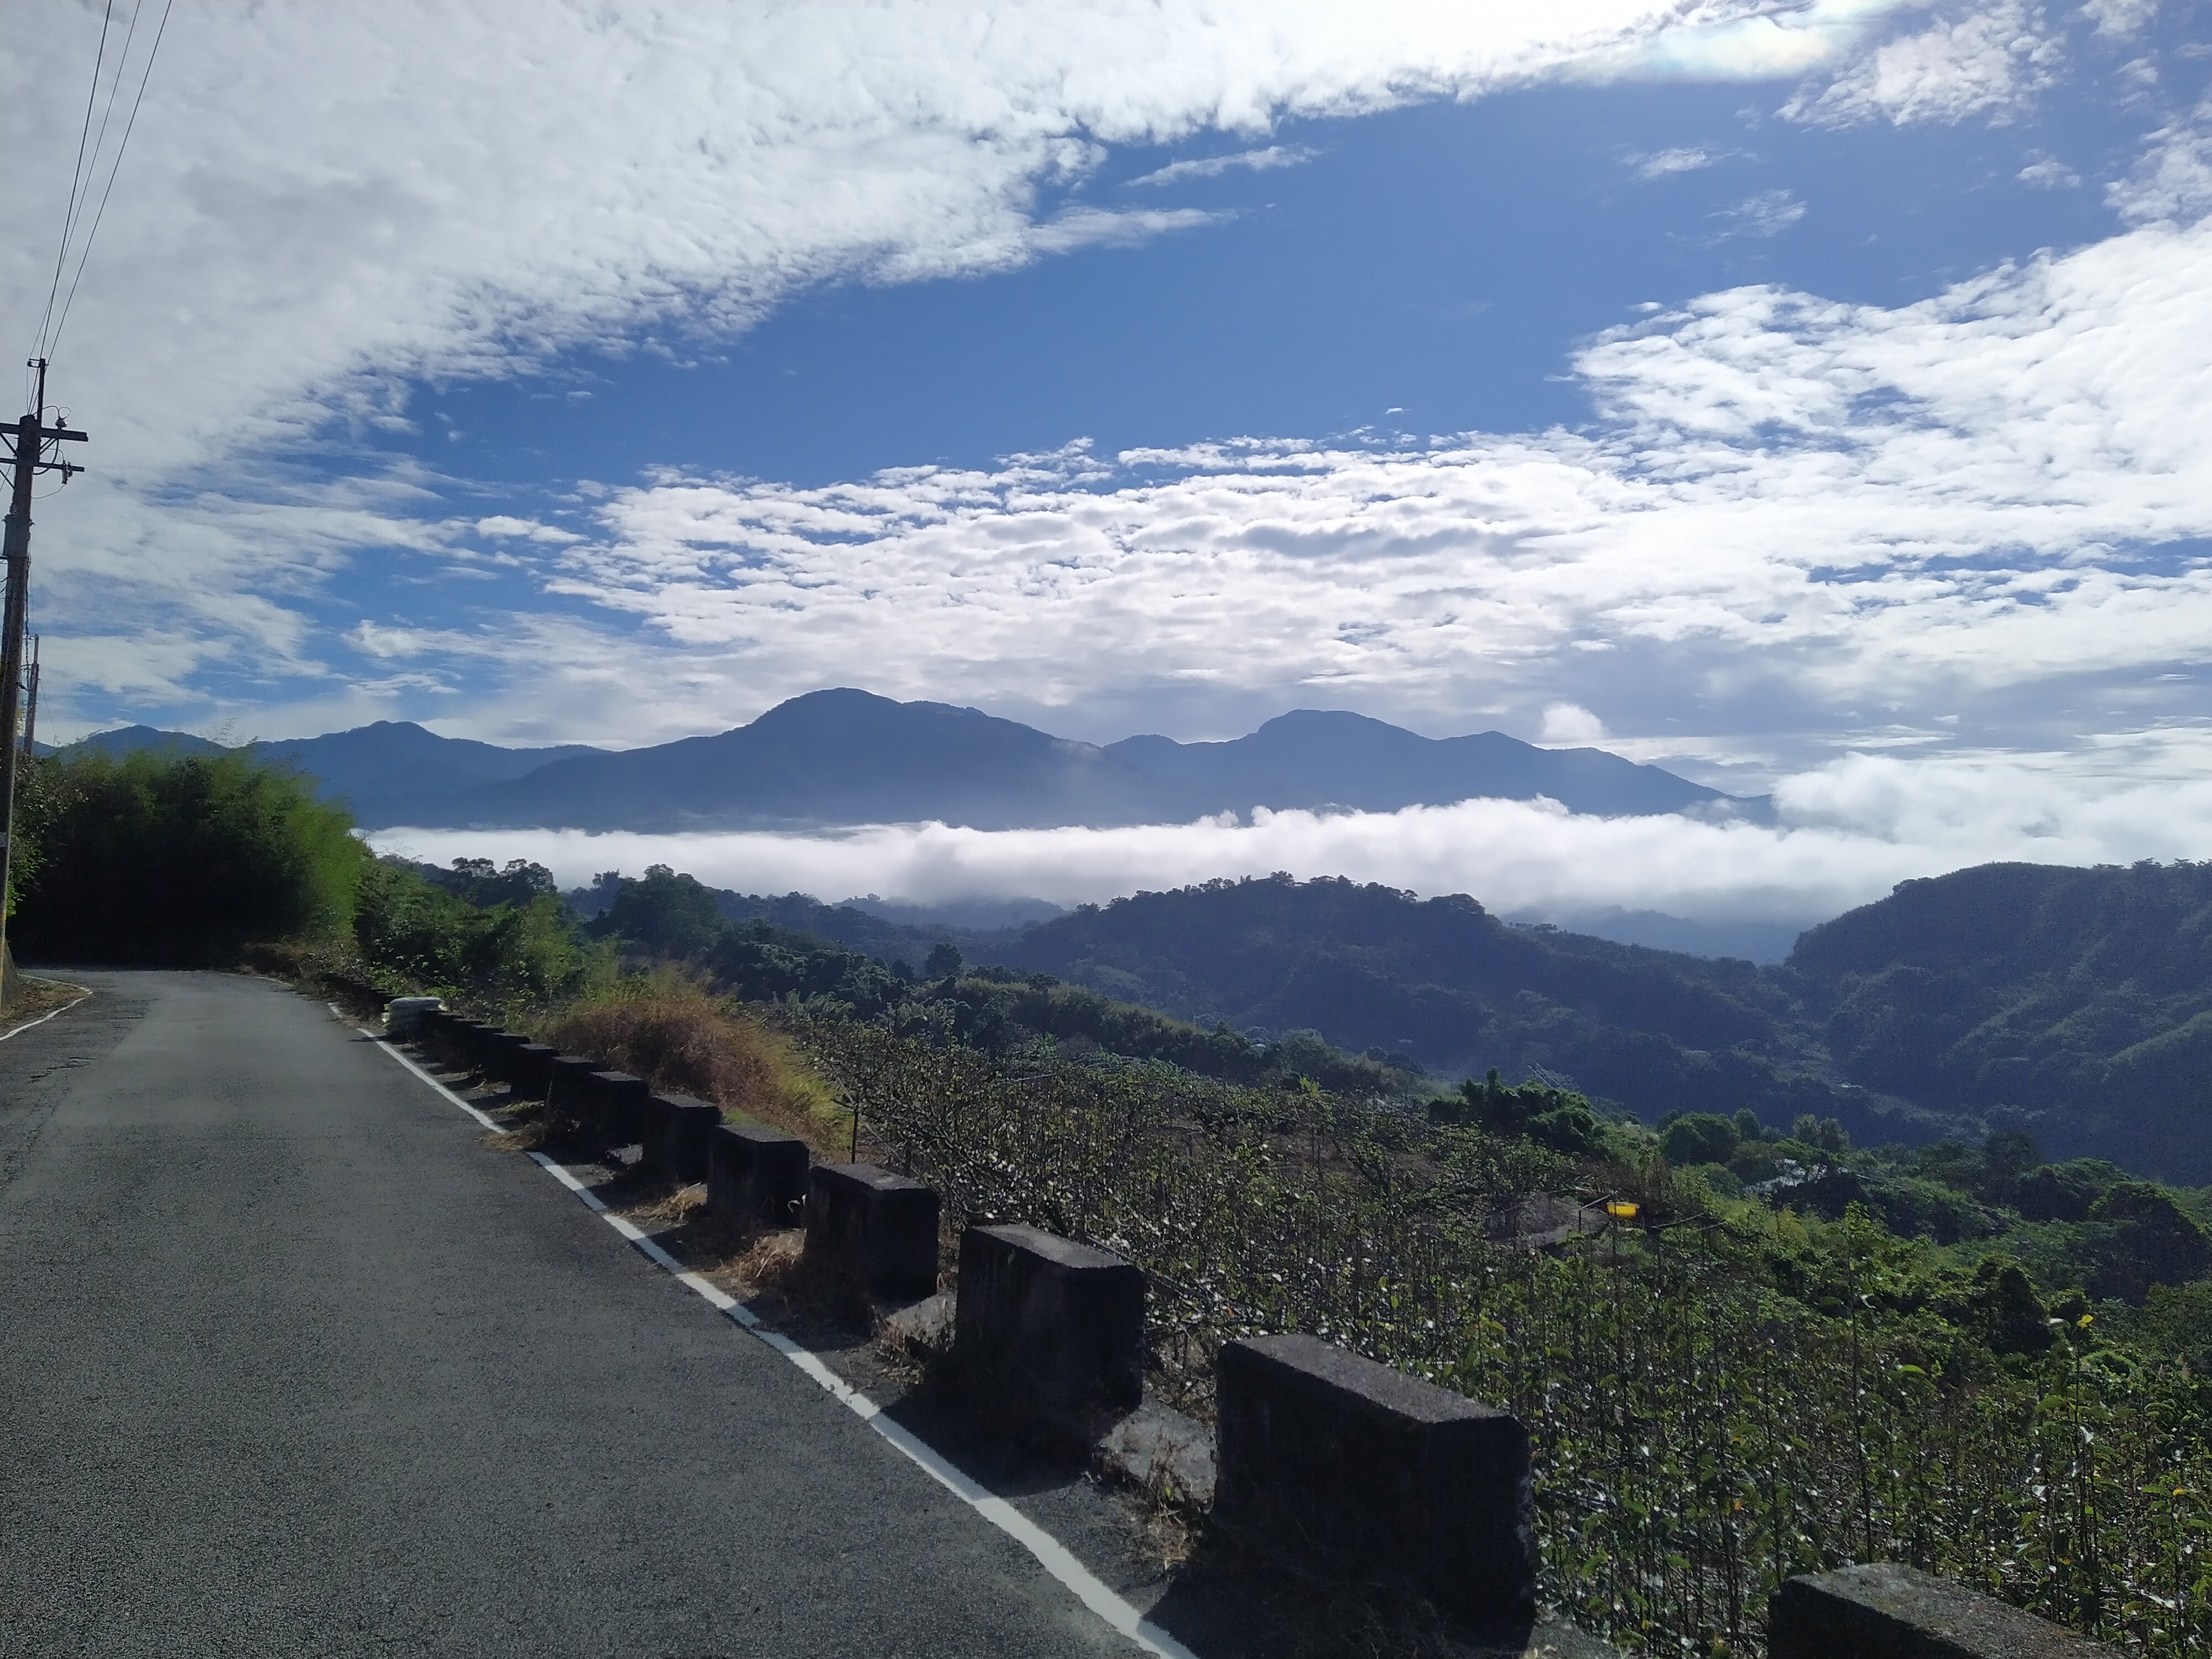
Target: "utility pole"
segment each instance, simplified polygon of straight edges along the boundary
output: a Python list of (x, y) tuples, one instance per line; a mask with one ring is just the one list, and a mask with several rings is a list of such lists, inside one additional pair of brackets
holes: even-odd
[(13, 487), (0, 550), (5, 563), (5, 603), (0, 612), (0, 961), (4, 961), (14, 803), (22, 744), (20, 726), (24, 643), (27, 621), (32, 487), (38, 474), (58, 471), (64, 479), (82, 469), (58, 459), (61, 441), (86, 441), (86, 433), (44, 425), (47, 359), (31, 360), (37, 375), (34, 407), (13, 426), (0, 425), (0, 440), (9, 444)]
[(27, 761), (36, 757), (35, 729), (40, 675), (40, 635), (31, 635), (31, 661), (28, 671), (26, 709), (23, 722), (22, 753)]

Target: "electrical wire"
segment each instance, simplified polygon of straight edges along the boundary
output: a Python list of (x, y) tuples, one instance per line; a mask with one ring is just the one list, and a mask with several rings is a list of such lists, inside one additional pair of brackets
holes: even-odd
[[(81, 190), (86, 179), (86, 149), (104, 60), (105, 45), (112, 23), (113, 0), (107, 0), (84, 115), (62, 235), (58, 243), (54, 275), (39, 328), (38, 343), (32, 354), (34, 358), (41, 355), (59, 290), (60, 282), (78, 210)], [(32, 389), (27, 385), (27, 397)]]
[[(70, 288), (41, 355), (50, 357), (55, 355), (92, 246), (101, 222), (140, 109), (174, 0), (164, 0), (162, 15), (142, 72), (141, 81), (90, 228), (85, 238)], [(123, 73), (120, 60), (116, 80), (118, 86)], [(134, 33), (137, 14), (134, 11), (132, 27)], [(103, 119), (102, 137), (106, 127)]]

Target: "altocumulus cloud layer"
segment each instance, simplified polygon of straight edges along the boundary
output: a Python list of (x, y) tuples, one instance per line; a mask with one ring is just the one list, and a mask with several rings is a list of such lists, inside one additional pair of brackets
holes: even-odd
[[(1478, 7), (1246, 0), (1200, 8), (1040, 3), (969, 9), (915, 3), (629, 9), (592, 3), (228, 6), (185, 0), (173, 20), (125, 177), (59, 357), (71, 402), (100, 413), (99, 471), (74, 487), (67, 539), (50, 544), (44, 571), (61, 708), (73, 683), (153, 704), (190, 705), (207, 675), (258, 677), (262, 697), (324, 685), (325, 718), (352, 710), (317, 603), (338, 572), (362, 558), (501, 558), (439, 508), (467, 484), (394, 466), (343, 475), (349, 439), (404, 423), (410, 380), (524, 374), (568, 350), (658, 350), (741, 331), (798, 289), (838, 276), (885, 283), (1005, 270), (1082, 246), (1185, 229), (1205, 216), (1152, 206), (1055, 208), (1054, 188), (1081, 178), (1112, 145), (1169, 142), (1209, 128), (1259, 134), (1281, 116), (1355, 115), (1426, 96), (1473, 96), (1547, 74), (1790, 73), (1844, 52), (1885, 0), (1821, 0), (1780, 29), (1747, 6), (1595, 0)], [(65, 161), (100, 18), (82, 8), (15, 40), (0, 66), (0, 131), (13, 155), (52, 155), (55, 166), (20, 170), (9, 198), (1, 333), (31, 337), (68, 185)], [(592, 637), (539, 619), (479, 647), (527, 662), (589, 655)]]
[(2212, 529), (2212, 226), (2159, 219), (2099, 245), (1966, 283), (1923, 304), (1886, 311), (1759, 288), (1720, 294), (1595, 343), (1577, 362), (1606, 416), (1595, 432), (1335, 445), (1260, 441), (1190, 451), (1028, 457), (992, 472), (917, 469), (824, 489), (678, 477), (616, 492), (598, 511), (605, 542), (567, 555), (557, 587), (646, 617), (679, 649), (741, 661), (749, 684), (772, 698), (810, 688), (824, 660), (874, 665), (875, 689), (916, 696), (956, 684), (965, 699), (1040, 712), (1081, 704), (1089, 736), (1115, 737), (1123, 708), (1172, 687), (1201, 687), (1229, 709), (1263, 713), (1304, 696), (1443, 726), (1476, 708), (1533, 726), (1535, 708), (1567, 696), (1636, 734), (1644, 752), (1802, 759), (1808, 745), (1938, 739), (1963, 709), (2029, 742), (2133, 721), (2141, 686), (2212, 637), (2212, 570), (2160, 550)]

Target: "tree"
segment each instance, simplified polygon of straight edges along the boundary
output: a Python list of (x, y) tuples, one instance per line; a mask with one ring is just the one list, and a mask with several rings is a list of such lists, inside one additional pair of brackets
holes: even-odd
[(1713, 1113), (1691, 1113), (1675, 1119), (1662, 1132), (1660, 1148), (1669, 1163), (1679, 1166), (1704, 1164), (1726, 1164), (1736, 1150), (1741, 1136), (1733, 1121)]
[(933, 979), (953, 978), (959, 975), (963, 964), (962, 953), (956, 945), (948, 940), (939, 942), (933, 947), (925, 961), (923, 971), (925, 978)]
[(667, 865), (649, 866), (642, 880), (624, 879), (611, 906), (589, 925), (594, 936), (612, 936), (655, 955), (685, 960), (703, 954), (714, 942), (724, 924), (714, 893), (690, 874), (678, 874)]
[(2099, 1264), (2093, 1291), (2141, 1304), (2152, 1285), (2179, 1285), (2212, 1270), (2212, 1237), (2179, 1208), (2162, 1188), (2141, 1181), (2123, 1181), (2112, 1186), (2091, 1206), (2088, 1219), (2100, 1236)]
[(525, 905), (540, 896), (557, 896), (557, 885), (550, 870), (542, 865), (520, 859), (511, 860), (501, 868), (485, 858), (455, 858), (449, 871), (429, 876), (438, 884), (477, 908), (488, 908), (500, 904)]
[(1571, 1157), (1593, 1157), (1603, 1149), (1604, 1130), (1584, 1096), (1531, 1079), (1510, 1089), (1503, 1085), (1498, 1069), (1492, 1066), (1480, 1082), (1470, 1078), (1462, 1081), (1458, 1099), (1445, 1098), (1431, 1101), (1427, 1109), (1431, 1121), (1449, 1123), (1472, 1121), (1495, 1133), (1526, 1138)]
[[(354, 936), (364, 961), (419, 988), (487, 994), (503, 1000), (544, 1001), (573, 987), (590, 971), (595, 953), (580, 941), (556, 894), (531, 890), (521, 900), (479, 904), (456, 890), (455, 873), (385, 858), (365, 872), (357, 902)], [(483, 885), (494, 891), (536, 887), (536, 877), (510, 886), (507, 872), (495, 872)], [(465, 870), (459, 885), (472, 886)]]
[(358, 885), (373, 860), (343, 810), (319, 801), (310, 781), (288, 769), (236, 754), (183, 756), (149, 749), (116, 758), (95, 751), (72, 757), (41, 780), (35, 827), (40, 861), (21, 896), (14, 938), (23, 957), (56, 961), (207, 966), (232, 962), (246, 943), (342, 936), (352, 922)]

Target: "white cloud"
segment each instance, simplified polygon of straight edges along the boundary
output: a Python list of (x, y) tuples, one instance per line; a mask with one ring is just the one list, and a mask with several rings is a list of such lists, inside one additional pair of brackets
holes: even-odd
[(1527, 732), (1549, 702), (1639, 711), (1626, 738), (1663, 738), (1662, 716), (1695, 717), (1694, 735), (1929, 725), (1916, 708), (2005, 706), (2008, 718), (2094, 730), (2141, 718), (2139, 678), (2205, 659), (2212, 635), (2212, 566), (2185, 540), (2212, 535), (2212, 430), (2197, 416), (2212, 383), (2212, 228), (2160, 225), (1965, 283), (1914, 307), (1848, 306), (1767, 287), (1733, 290), (1602, 337), (1577, 360), (1605, 417), (1591, 434), (1469, 435), (1401, 446), (1252, 441), (1100, 458), (1083, 447), (978, 471), (919, 467), (820, 488), (676, 476), (605, 496), (594, 550), (557, 566), (556, 591), (644, 623), (669, 643), (696, 689), (652, 699), (651, 718), (718, 726), (826, 681), (856, 678), (890, 696), (958, 696), (1076, 736), (1117, 738), (1142, 722), (1222, 729), (1295, 703), (1349, 705), (1441, 732), (1498, 721)]
[(2157, 14), (2160, 0), (2087, 0), (2081, 9), (2082, 14), (2093, 21), (2097, 34), (2124, 39), (2138, 33)]
[(477, 520), (473, 526), (477, 534), (497, 538), (525, 538), (536, 542), (558, 545), (575, 543), (584, 538), (575, 533), (532, 520), (507, 515), (495, 515)]
[(1271, 145), (1231, 154), (1177, 161), (1127, 181), (1130, 185), (1163, 186), (1188, 179), (1217, 177), (1232, 170), (1269, 171), (1301, 165), (1313, 159), (1318, 152), (1302, 146)]
[(1723, 235), (1746, 234), (1771, 238), (1799, 222), (1808, 210), (1789, 189), (1776, 189), (1753, 194), (1735, 207), (1717, 216), (1724, 222)]
[(1731, 151), (1695, 148), (1674, 148), (1653, 153), (1632, 155), (1626, 159), (1637, 177), (1646, 180), (1709, 167), (1735, 153)]
[(1590, 746), (1602, 743), (1607, 736), (1604, 724), (1597, 715), (1587, 708), (1571, 702), (1560, 702), (1547, 705), (1542, 712), (1539, 742), (1553, 746)]
[[(348, 562), (436, 538), (406, 522), (405, 478), (311, 493), (269, 458), (326, 457), (350, 434), (408, 429), (410, 380), (515, 374), (568, 349), (675, 352), (746, 328), (799, 289), (827, 280), (901, 281), (1006, 269), (1083, 246), (1200, 228), (1201, 214), (1109, 212), (1067, 200), (1113, 146), (1174, 144), (1211, 131), (1263, 139), (1281, 118), (1354, 116), (1429, 97), (1473, 97), (1581, 64), (1590, 76), (1668, 73), (1673, 35), (1694, 57), (1733, 27), (1641, 0), (1441, 8), (1416, 1), (1234, 0), (1201, 9), (1030, 0), (978, 15), (948, 3), (644, 8), (580, 0), (406, 0), (351, 8), (288, 0), (243, 8), (188, 0), (177, 9), (56, 364), (57, 394), (94, 433), (94, 467), (41, 541), (41, 595), (56, 633), (194, 639), (197, 657), (319, 673), (307, 609)], [(0, 333), (27, 341), (44, 299), (99, 13), (58, 7), (0, 54), (0, 146), (16, 162), (0, 246)], [(1843, 49), (1887, 0), (1820, 0), (1801, 28), (1729, 36), (1728, 74), (1790, 73)], [(59, 717), (75, 672), (73, 656), (53, 684)], [(89, 661), (81, 683), (120, 683)]]
[(2194, 221), (2212, 208), (2212, 99), (2199, 106), (2189, 120), (2172, 124), (2154, 134), (2148, 149), (2127, 178), (2107, 186), (2106, 200), (2127, 222)]
[(2039, 189), (2079, 188), (2082, 182), (2079, 173), (2062, 161), (2051, 157), (2042, 157), (2033, 161), (2017, 171), (2015, 178)]
[(2064, 54), (2062, 41), (2045, 31), (2041, 9), (2021, 0), (2000, 1), (1876, 46), (1819, 90), (1804, 89), (1779, 112), (1786, 118), (1820, 126), (1846, 126), (1879, 118), (1902, 125), (1927, 121), (1954, 123), (1978, 114), (2002, 123), (2054, 82)]
[(1673, 816), (1605, 819), (1571, 814), (1550, 802), (1477, 801), (1391, 813), (1255, 812), (1248, 823), (1222, 821), (1105, 830), (975, 831), (936, 824), (872, 827), (833, 836), (764, 834), (655, 836), (551, 831), (480, 832), (397, 830), (375, 835), (377, 846), (443, 863), (458, 855), (536, 859), (571, 885), (602, 871), (666, 862), (714, 885), (758, 892), (806, 891), (831, 902), (859, 890), (921, 902), (1025, 896), (1070, 905), (1213, 878), (1287, 871), (1299, 876), (1341, 875), (1431, 894), (1468, 891), (1499, 914), (1568, 916), (1616, 906), (1714, 921), (1814, 921), (1881, 896), (1898, 882), (1999, 859), (2074, 865), (2203, 856), (2212, 841), (2212, 758), (2201, 732), (2191, 734), (2184, 765), (2101, 769), (2095, 754), (1978, 756), (1913, 760), (1855, 754), (1784, 781), (1776, 794), (1783, 824), (1709, 823)]
[(478, 642), (473, 636), (460, 631), (382, 625), (364, 618), (344, 635), (346, 641), (364, 654), (384, 660), (412, 659), (434, 652), (461, 653), (473, 649)]

